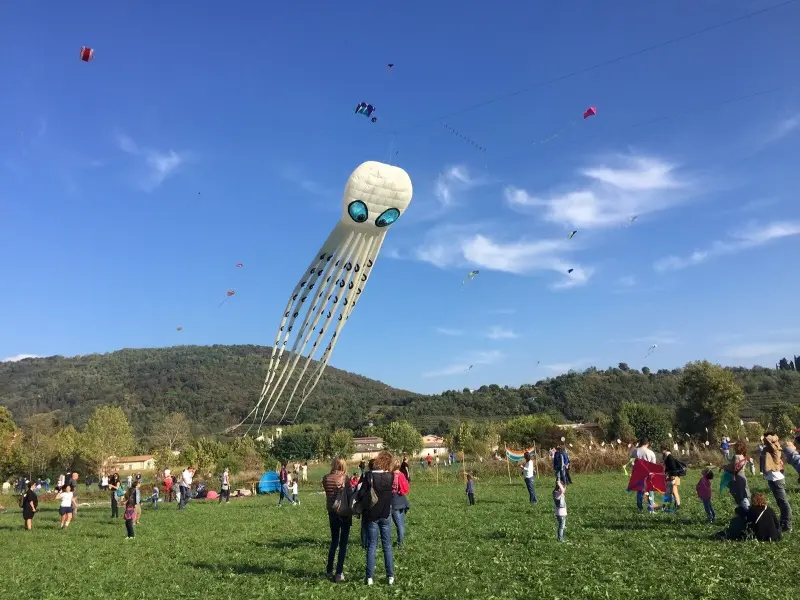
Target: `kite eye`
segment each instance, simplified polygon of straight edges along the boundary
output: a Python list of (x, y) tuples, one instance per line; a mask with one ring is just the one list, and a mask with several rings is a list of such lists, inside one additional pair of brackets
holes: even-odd
[(375, 222), (376, 226), (382, 228), (392, 224), (398, 219), (400, 215), (400, 211), (395, 208), (390, 208), (385, 211), (379, 215)]
[(359, 200), (351, 202), (348, 206), (348, 213), (351, 218), (357, 223), (361, 223), (365, 222), (368, 218), (368, 211), (367, 207), (365, 203)]

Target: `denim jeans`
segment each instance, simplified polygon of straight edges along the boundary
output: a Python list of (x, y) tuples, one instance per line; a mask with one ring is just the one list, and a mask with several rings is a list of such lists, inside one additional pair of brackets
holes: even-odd
[(537, 499), (535, 490), (534, 479), (525, 477), (524, 479), (529, 495), (529, 501), (532, 503), (537, 503)]
[(787, 500), (785, 488), (785, 480), (780, 480), (778, 481), (768, 481), (768, 484), (778, 506), (780, 510), (780, 520), (781, 528), (785, 530), (791, 529), (792, 519), (792, 514), (791, 507)]
[(643, 505), (644, 497), (645, 493), (642, 491), (637, 491), (637, 507), (640, 512), (643, 511)]
[(350, 530), (352, 523), (352, 517), (342, 517), (332, 511), (329, 511), (329, 521), (331, 536), (326, 573), (330, 574), (333, 573), (334, 560), (338, 547), (338, 559), (335, 574), (339, 575), (343, 574), (343, 571)]
[(392, 518), (394, 522), (395, 526), (397, 530), (397, 538), (396, 545), (400, 547), (403, 543), (405, 536), (405, 515), (406, 509), (401, 509), (399, 510), (392, 510)]
[(378, 541), (380, 535), (386, 573), (387, 577), (394, 577), (394, 568), (391, 535), (392, 524), (391, 519), (388, 517), (372, 521), (367, 521), (367, 533), (368, 543), (366, 563), (366, 578), (370, 579), (374, 577)]
[(280, 506), (285, 498), (292, 504), (296, 503), (292, 499), (290, 493), (288, 489), (288, 484), (281, 484), (280, 490), (279, 503)]
[(179, 488), (180, 493), (180, 497), (178, 509), (183, 509), (189, 501), (189, 488), (183, 485), (180, 485)]
[(368, 523), (365, 517), (362, 515), (361, 522), (361, 526), (360, 530), (361, 538), (361, 542), (362, 548), (367, 549), (369, 540), (368, 537)]
[(567, 485), (567, 472), (565, 468), (562, 468), (562, 469), (556, 472), (556, 479), (562, 483), (562, 484)]
[(567, 516), (566, 515), (562, 516), (556, 516), (557, 521), (558, 525), (558, 532), (557, 537), (558, 541), (563, 541), (564, 537), (564, 533), (565, 529)]
[(715, 521), (716, 515), (714, 510), (710, 499), (702, 499), (703, 504), (708, 520), (712, 523)]

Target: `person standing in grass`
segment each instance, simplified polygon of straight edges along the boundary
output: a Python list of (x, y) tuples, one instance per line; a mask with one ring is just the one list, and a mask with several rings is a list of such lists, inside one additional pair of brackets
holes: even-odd
[(298, 505), (300, 504), (298, 498), (298, 481), (296, 476), (292, 481), (291, 484), (292, 501)]
[(785, 477), (783, 470), (782, 450), (779, 442), (780, 438), (773, 432), (767, 432), (764, 436), (765, 447), (761, 455), (761, 470), (780, 510), (780, 521), (781, 529), (785, 532), (790, 532), (792, 528), (792, 511), (786, 495), (785, 482)]
[(137, 479), (134, 483), (135, 484), (133, 489), (135, 492), (135, 510), (134, 508), (135, 516), (135, 524), (138, 525), (140, 524), (141, 510), (142, 512), (141, 501), (141, 497), (140, 480)]
[(287, 468), (287, 462), (282, 460), (279, 475), (280, 492), (279, 499), (279, 506), (281, 506), (285, 497), (290, 503), (295, 506), (295, 502), (291, 499), (289, 489), (289, 482), (290, 480)]
[(711, 483), (713, 479), (713, 472), (709, 469), (704, 469), (700, 479), (696, 486), (696, 492), (698, 497), (702, 501), (707, 517), (708, 523), (714, 523), (716, 515), (712, 505), (712, 488)]
[(470, 472), (467, 476), (466, 492), (468, 500), (469, 505), (475, 505), (475, 496), (474, 481), (473, 476)]
[(20, 505), (22, 509), (22, 514), (24, 522), (24, 528), (29, 531), (32, 529), (32, 521), (38, 509), (38, 497), (34, 490), (35, 482), (29, 481), (27, 484), (27, 489), (24, 495), (21, 499)]
[(560, 543), (564, 541), (564, 533), (566, 525), (567, 513), (567, 508), (565, 496), (566, 485), (561, 480), (557, 479), (555, 483), (555, 488), (553, 491), (553, 496), (555, 507), (555, 515), (557, 522), (557, 539)]
[[(635, 460), (638, 459), (651, 463), (656, 463), (657, 461), (655, 454), (649, 447), (649, 439), (645, 437), (639, 440), (636, 449), (635, 447), (629, 456)], [(637, 507), (639, 512), (643, 512), (644, 508), (645, 490), (643, 486), (642, 489), (637, 491)]]
[[(388, 584), (393, 585), (395, 580), (391, 530), (392, 522), (390, 517), (392, 498), (392, 490), (394, 478), (392, 470), (394, 459), (391, 453), (385, 450), (380, 452), (373, 461), (374, 468), (367, 474), (358, 492), (357, 498), (358, 502), (365, 502), (368, 507), (362, 514), (362, 520), (366, 523), (367, 537), (367, 543), (365, 583), (369, 585), (373, 585), (378, 542), (379, 536), (381, 541)], [(374, 504), (370, 501), (373, 490), (377, 499)]]
[(181, 510), (185, 507), (189, 500), (189, 494), (190, 496), (194, 472), (195, 470), (193, 466), (189, 466), (182, 472), (179, 489), (180, 495), (178, 509)]
[(680, 508), (681, 499), (680, 496), (680, 483), (681, 485), (680, 475), (682, 471), (681, 466), (678, 461), (671, 453), (669, 445), (662, 445), (661, 449), (666, 477), (667, 477), (667, 491), (672, 498), (673, 502), (673, 512), (677, 512)]
[(136, 508), (137, 504), (136, 500), (138, 492), (138, 482), (134, 481), (131, 486), (124, 495), (125, 506), (124, 517), (127, 534), (127, 539), (131, 539), (135, 537), (134, 530), (134, 524), (136, 517)]
[(529, 496), (529, 503), (537, 504), (537, 500), (534, 483), (535, 469), (533, 458), (529, 452), (524, 452), (524, 459), (520, 467), (522, 472), (522, 474)]
[(60, 528), (64, 529), (68, 527), (73, 517), (73, 513), (77, 507), (76, 501), (70, 484), (65, 484), (61, 492), (56, 495), (56, 499), (61, 501), (59, 510), (60, 518)]
[(395, 462), (392, 469), (393, 473), (392, 496), (392, 519), (395, 525), (397, 532), (397, 540), (395, 544), (396, 547), (401, 547), (404, 541), (406, 528), (405, 523), (405, 516), (410, 507), (407, 499), (407, 495), (410, 489), (409, 484), (405, 476), (400, 470), (400, 466)]
[(747, 447), (745, 443), (741, 441), (737, 441), (733, 446), (734, 450), (734, 455), (729, 464), (723, 465), (722, 470), (730, 474), (731, 480), (728, 486), (729, 491), (736, 504), (749, 511), (750, 506), (750, 490), (746, 475), (746, 468), (748, 464), (747, 451)]
[(230, 494), (230, 480), (229, 469), (225, 468), (222, 474), (221, 479), (221, 489), (218, 501), (218, 504), (222, 502), (224, 497), (226, 504), (229, 502)]
[[(343, 571), (352, 520), (352, 516), (341, 516), (334, 509), (334, 504), (341, 489), (348, 485), (345, 460), (338, 458), (333, 458), (331, 465), (331, 471), (323, 477), (322, 483), (326, 498), (326, 508), (328, 513), (331, 538), (329, 549), (326, 572), (326, 576), (333, 579), (336, 584), (344, 581)], [(338, 549), (338, 560), (336, 564), (336, 570), (334, 576), (334, 561)]]

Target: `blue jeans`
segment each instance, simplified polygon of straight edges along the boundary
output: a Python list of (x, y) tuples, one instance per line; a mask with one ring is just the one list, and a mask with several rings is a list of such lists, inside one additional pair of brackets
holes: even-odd
[(336, 552), (338, 547), (338, 559), (335, 574), (339, 575), (343, 574), (343, 570), (350, 530), (352, 523), (352, 517), (342, 517), (332, 511), (329, 511), (329, 521), (331, 536), (326, 573), (330, 574), (333, 573), (334, 560), (336, 556)]
[(716, 515), (714, 510), (710, 499), (706, 500), (702, 500), (705, 511), (708, 518), (709, 522), (713, 523), (715, 521)]
[(397, 531), (397, 540), (396, 544), (398, 547), (402, 545), (405, 537), (405, 508), (400, 510), (392, 510), (392, 518), (396, 527)]
[(566, 515), (564, 516), (556, 516), (557, 521), (558, 525), (558, 532), (557, 537), (558, 541), (564, 541), (564, 532), (566, 524), (566, 519), (567, 519)]
[(368, 543), (366, 563), (366, 578), (370, 579), (374, 577), (378, 540), (379, 535), (380, 535), (386, 573), (387, 577), (394, 577), (394, 568), (391, 535), (391, 519), (388, 517), (372, 521), (367, 521), (367, 533)]
[(537, 503), (537, 500), (534, 483), (534, 478), (524, 478), (524, 479), (529, 495), (529, 501), (532, 503)]
[(281, 484), (280, 491), (279, 502), (280, 506), (285, 498), (292, 504), (296, 503), (292, 499), (289, 492), (288, 488), (288, 484)]
[(184, 508), (188, 502), (189, 498), (189, 491), (190, 489), (183, 485), (179, 485), (180, 493), (180, 499), (178, 509), (180, 510)]
[(562, 483), (562, 484), (567, 485), (567, 473), (565, 468), (562, 468), (562, 469), (556, 472), (556, 479)]
[(768, 485), (780, 510), (780, 525), (783, 530), (790, 530), (792, 526), (792, 512), (791, 507), (787, 500), (785, 488), (785, 480), (780, 480), (778, 481), (768, 481)]
[(644, 491), (637, 491), (637, 507), (640, 512), (644, 509), (643, 505), (644, 497)]

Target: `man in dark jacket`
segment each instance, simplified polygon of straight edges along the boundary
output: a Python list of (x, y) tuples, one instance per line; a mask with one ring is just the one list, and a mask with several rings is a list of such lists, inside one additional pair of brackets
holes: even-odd
[(680, 463), (671, 453), (668, 445), (662, 445), (661, 449), (665, 471), (673, 500), (675, 513), (680, 509), (680, 476), (683, 472)]

